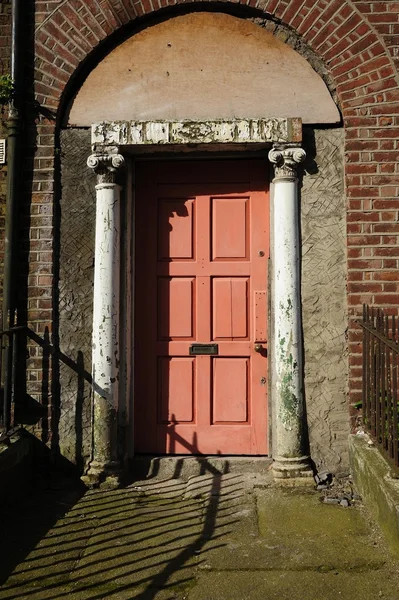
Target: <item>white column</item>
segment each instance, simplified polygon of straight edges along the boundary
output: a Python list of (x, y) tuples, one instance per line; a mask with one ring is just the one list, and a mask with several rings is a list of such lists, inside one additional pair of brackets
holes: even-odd
[(96, 187), (96, 213), (93, 314), (92, 353), (93, 424), (93, 444), (92, 459), (86, 479), (91, 483), (98, 483), (104, 480), (110, 485), (117, 484), (120, 470), (120, 463), (118, 454), (119, 364), (120, 272), (120, 186), (114, 182), (116, 170), (124, 164), (123, 156), (116, 154), (101, 156), (91, 155), (88, 160), (88, 166), (94, 169), (98, 176), (98, 183)]
[(274, 147), (268, 155), (275, 168), (273, 203), (273, 245), (272, 252), (273, 268), (272, 291), (272, 312), (274, 343), (272, 350), (272, 370), (273, 442), (274, 476), (278, 479), (308, 477), (312, 475), (307, 450), (307, 441), (304, 404), (303, 345), (301, 316), (300, 267), (301, 245), (299, 220), (297, 166), (306, 157), (303, 148), (288, 146)]

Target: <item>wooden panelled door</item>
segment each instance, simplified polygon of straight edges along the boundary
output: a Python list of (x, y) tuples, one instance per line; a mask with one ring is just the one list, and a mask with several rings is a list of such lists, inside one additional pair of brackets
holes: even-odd
[(136, 163), (135, 326), (135, 452), (158, 454), (267, 455), (267, 264), (269, 253), (269, 200), (266, 161), (258, 159), (238, 160), (141, 161)]

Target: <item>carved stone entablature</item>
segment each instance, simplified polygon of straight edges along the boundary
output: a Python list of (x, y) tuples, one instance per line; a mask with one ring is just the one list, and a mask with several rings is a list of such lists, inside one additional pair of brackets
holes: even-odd
[(306, 154), (305, 150), (301, 147), (286, 144), (288, 145), (276, 146), (269, 152), (269, 161), (274, 164), (275, 174), (275, 180), (296, 180), (297, 176), (297, 169), (299, 164), (305, 160)]
[(300, 118), (266, 118), (262, 119), (197, 120), (166, 121), (127, 121), (105, 122), (92, 125), (92, 140), (93, 150), (110, 146), (155, 146), (193, 144), (197, 145), (202, 144), (208, 145), (217, 144), (254, 144), (283, 143), (300, 143), (302, 138), (302, 123)]
[(88, 167), (94, 170), (98, 177), (98, 183), (115, 183), (115, 179), (117, 170), (123, 167), (125, 163), (125, 159), (121, 154), (115, 153), (110, 153), (101, 155), (93, 154), (88, 157), (87, 162)]

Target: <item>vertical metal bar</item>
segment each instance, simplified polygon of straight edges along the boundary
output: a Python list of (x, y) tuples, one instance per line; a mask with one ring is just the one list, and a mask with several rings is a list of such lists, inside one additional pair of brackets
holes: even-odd
[[(379, 445), (381, 442), (381, 343), (379, 338), (377, 336), (376, 343), (376, 382), (375, 405), (375, 430), (374, 434), (377, 442)], [(378, 333), (380, 329), (380, 309), (377, 309), (376, 324), (376, 329)]]
[[(21, 27), (23, 15), (22, 0), (11, 0), (11, 42), (10, 71), (14, 86), (14, 93), (9, 104), (9, 111), (7, 125), (8, 132), (7, 149), (7, 162), (8, 166), (7, 183), (6, 213), (5, 218), (3, 286), (3, 328), (8, 329), (15, 325), (16, 315), (16, 298), (17, 280), (19, 272), (15, 265), (19, 250), (17, 237), (18, 219), (18, 207), (19, 191), (21, 183), (21, 169), (19, 164), (21, 155), (20, 134), (21, 105), (23, 90), (23, 75), (21, 62), (23, 37)], [(4, 424), (6, 428), (10, 427), (10, 417), (12, 378), (11, 370), (13, 361), (12, 352), (13, 343), (10, 335), (8, 334), (8, 343), (4, 351), (1, 366), (4, 385), (4, 404), (6, 413), (4, 417)]]
[[(363, 408), (363, 418), (365, 426), (368, 428), (370, 427), (371, 403), (371, 375), (370, 360), (371, 362), (370, 353), (370, 335), (369, 330), (365, 328), (364, 331), (364, 349), (363, 349), (365, 364), (365, 378), (363, 382), (364, 399)], [(365, 323), (369, 325), (370, 319), (369, 306), (366, 304), (365, 317)]]
[[(386, 399), (386, 418), (387, 440), (386, 450), (390, 460), (393, 458), (393, 425), (392, 384), (392, 375), (391, 354), (393, 357), (393, 351), (386, 346), (387, 355), (386, 370), (386, 392), (387, 390)], [(389, 317), (386, 315), (385, 330), (386, 339), (389, 339)]]
[(4, 365), (5, 369), (4, 388), (3, 413), (3, 426), (6, 433), (10, 429), (11, 419), (10, 411), (11, 397), (11, 379), (8, 375), (10, 371), (11, 361), (11, 340), (9, 334), (7, 334), (4, 339), (6, 340), (6, 344), (4, 354)]
[[(390, 436), (391, 420), (391, 396), (390, 383), (391, 379), (390, 374), (390, 359), (391, 351), (388, 345), (385, 343), (385, 398), (384, 402), (385, 416), (385, 446), (387, 454), (388, 452), (388, 445)], [(385, 337), (388, 342), (389, 339), (389, 317), (387, 314), (385, 317)]]
[[(375, 412), (376, 380), (376, 362), (375, 355), (376, 351), (375, 336), (371, 334), (370, 353), (370, 359), (371, 363), (370, 368), (371, 369), (370, 376), (370, 406), (369, 421), (368, 428), (372, 435), (375, 436)], [(370, 325), (374, 326), (374, 309), (372, 308)]]
[[(379, 399), (380, 421), (380, 432), (379, 439), (383, 449), (385, 452), (386, 432), (386, 367), (385, 363), (386, 357), (386, 344), (380, 340), (380, 392)], [(385, 316), (382, 310), (380, 316), (379, 333), (384, 334), (385, 326), (384, 328)]]
[(399, 452), (398, 429), (398, 409), (399, 411), (398, 402), (398, 359), (399, 357), (397, 353), (395, 353), (393, 359), (394, 359), (393, 380), (393, 441), (393, 455), (394, 463), (397, 469), (399, 466)]
[(18, 332), (14, 332), (12, 335), (12, 355), (11, 378), (10, 403), (10, 411), (11, 425), (14, 426), (18, 424), (15, 419), (16, 399), (17, 374), (18, 372), (17, 366), (18, 356)]
[[(362, 360), (363, 364), (362, 375), (362, 397), (363, 417), (366, 413), (367, 397), (367, 387), (366, 383), (367, 379), (367, 329), (363, 326), (363, 342), (362, 349), (363, 353)], [(366, 306), (367, 305), (363, 304), (363, 325), (366, 321)]]
[[(5, 399), (6, 397), (4, 391), (4, 381), (2, 377), (0, 375), (0, 387), (2, 391), (1, 403), (0, 426), (0, 434), (2, 433), (5, 428), (4, 424), (5, 410)], [(4, 338), (5, 338), (4, 334), (1, 334), (0, 339), (0, 356), (1, 360), (0, 364), (3, 364), (3, 350)]]
[(393, 425), (392, 429), (393, 437), (393, 459), (395, 467), (399, 468), (399, 453), (398, 430), (398, 361), (399, 355), (398, 332), (395, 314), (392, 319), (392, 338), (396, 345), (396, 349), (393, 355), (393, 367), (392, 371), (393, 387), (392, 410), (393, 408)]

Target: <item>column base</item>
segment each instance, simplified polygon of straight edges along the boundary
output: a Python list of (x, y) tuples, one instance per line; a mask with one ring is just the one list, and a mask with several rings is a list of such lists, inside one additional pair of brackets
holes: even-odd
[(313, 486), (315, 485), (313, 471), (310, 462), (310, 456), (302, 456), (293, 458), (277, 457), (274, 459), (273, 466), (273, 474), (275, 483), (279, 485), (294, 486), (298, 485)]
[(86, 473), (80, 478), (86, 486), (90, 488), (113, 489), (120, 488), (122, 476), (122, 469), (120, 463), (116, 461), (106, 463), (92, 460)]

